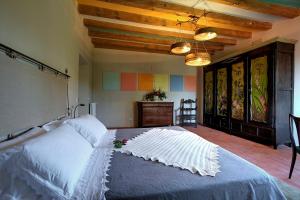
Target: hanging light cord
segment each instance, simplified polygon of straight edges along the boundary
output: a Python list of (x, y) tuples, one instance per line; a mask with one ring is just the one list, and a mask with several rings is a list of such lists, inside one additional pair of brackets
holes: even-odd
[[(199, 18), (196, 22), (195, 20), (195, 29), (197, 29), (197, 21), (202, 17), (204, 17), (205, 23), (206, 28), (207, 26), (207, 21), (206, 17), (208, 13), (204, 8), (203, 13)], [(195, 12), (195, 7), (202, 1), (204, 0), (199, 0), (192, 6), (193, 12), (194, 17), (196, 13)], [(204, 41), (202, 41), (202, 45), (206, 53), (208, 54), (208, 52), (205, 46)], [(196, 42), (196, 48), (195, 53), (199, 52), (198, 51), (198, 42)]]
[[(192, 8), (195, 9), (195, 7), (201, 2), (199, 1), (204, 1), (202, 0), (198, 0), (197, 2), (193, 4)], [(195, 14), (195, 13), (194, 12), (194, 14)]]
[[(179, 26), (180, 26), (179, 33), (181, 36), (182, 32), (182, 27), (181, 26), (182, 24), (180, 22)], [(179, 37), (179, 42), (182, 42), (183, 38), (181, 37)]]
[(208, 52), (205, 46), (204, 42), (203, 40), (202, 44), (204, 48), (206, 53), (208, 54)]

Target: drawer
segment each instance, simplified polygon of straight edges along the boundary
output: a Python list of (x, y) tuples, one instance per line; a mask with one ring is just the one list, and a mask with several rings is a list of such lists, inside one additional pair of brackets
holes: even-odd
[(165, 116), (155, 117), (153, 117), (148, 116), (143, 118), (143, 125), (148, 126), (156, 126), (154, 125), (160, 126), (164, 125), (168, 126), (166, 125), (171, 125), (173, 120), (171, 116), (169, 117)]
[(228, 121), (225, 119), (220, 119), (220, 128), (223, 128), (228, 129)]
[(143, 114), (146, 115), (171, 115), (173, 114), (173, 110), (171, 109), (169, 109), (164, 107), (158, 108), (160, 107), (147, 107), (143, 108)]
[(270, 139), (270, 141), (273, 137), (273, 131), (274, 130), (270, 129), (259, 128), (258, 135), (258, 136), (263, 138)]
[(244, 127), (244, 132), (249, 135), (256, 136), (257, 136), (257, 127), (246, 125)]
[(169, 107), (173, 108), (173, 103), (145, 103), (141, 105), (143, 106), (141, 107), (145, 107), (143, 108), (148, 107)]
[(234, 132), (241, 133), (242, 131), (242, 123), (241, 122), (231, 121), (231, 130)]

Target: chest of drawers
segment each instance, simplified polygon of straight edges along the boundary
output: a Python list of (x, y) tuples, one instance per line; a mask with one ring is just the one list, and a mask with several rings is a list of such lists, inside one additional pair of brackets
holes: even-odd
[(139, 101), (138, 103), (137, 101), (138, 113), (138, 127), (149, 127), (162, 126), (166, 126), (173, 125), (173, 111), (174, 103), (172, 102), (149, 102)]

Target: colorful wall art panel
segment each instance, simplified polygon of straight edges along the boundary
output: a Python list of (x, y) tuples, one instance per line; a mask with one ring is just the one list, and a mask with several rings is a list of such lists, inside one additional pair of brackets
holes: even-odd
[(222, 68), (217, 70), (217, 115), (224, 116), (228, 115), (227, 114), (227, 68)]
[(103, 72), (103, 75), (102, 79), (103, 89), (109, 91), (113, 91), (120, 90), (120, 73), (114, 72)]
[(129, 91), (127, 92), (134, 91), (151, 91), (154, 89), (160, 89), (163, 91), (184, 92), (182, 91), (192, 92), (196, 92), (196, 76), (190, 75), (180, 75), (158, 74), (147, 73), (125, 72), (119, 72), (103, 71), (102, 74), (102, 89), (108, 91)]
[(154, 77), (154, 88), (157, 89), (161, 89), (163, 91), (169, 91), (169, 75), (165, 74), (155, 74)]
[(205, 73), (205, 97), (204, 95), (205, 101), (205, 113), (210, 114), (214, 113), (213, 112), (213, 72), (211, 71)]
[(259, 122), (267, 122), (268, 120), (268, 90), (267, 92), (268, 84), (268, 69), (267, 56), (262, 57), (256, 58), (251, 60), (251, 105), (250, 109), (251, 115), (251, 120)]
[(189, 91), (194, 92), (196, 91), (196, 76), (195, 76), (188, 75), (184, 76), (184, 87), (185, 91)]
[(242, 62), (235, 64), (232, 65), (232, 110), (232, 118), (240, 120), (243, 120), (244, 112), (244, 63)]
[(149, 91), (153, 90), (153, 80), (154, 82), (153, 75), (151, 74), (145, 73), (141, 73), (139, 74), (138, 75), (138, 89), (141, 91)]
[(137, 89), (137, 73), (133, 73), (123, 72), (121, 74), (121, 90), (124, 91), (136, 91)]
[(170, 91), (174, 92), (183, 91), (183, 76), (181, 75), (170, 75)]

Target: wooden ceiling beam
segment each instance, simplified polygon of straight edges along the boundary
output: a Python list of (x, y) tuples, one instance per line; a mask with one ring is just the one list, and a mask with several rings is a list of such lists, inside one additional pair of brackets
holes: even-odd
[[(99, 0), (106, 2), (115, 4), (119, 4), (153, 11), (162, 12), (172, 14), (178, 16), (178, 15), (188, 17), (189, 15), (193, 15), (202, 16), (206, 10), (200, 9), (196, 9), (189, 7), (172, 3), (166, 2), (159, 0), (129, 0), (131, 1), (125, 0)], [(244, 27), (252, 29), (267, 30), (272, 28), (272, 24), (269, 22), (265, 22), (249, 19), (233, 16), (225, 14), (209, 11), (206, 17), (206, 21), (207, 22), (203, 21), (204, 25), (206, 22), (209, 24), (213, 23), (228, 24), (236, 26)]]
[[(167, 45), (169, 46), (176, 42), (176, 40), (155, 39), (151, 38), (141, 37), (128, 35), (120, 34), (115, 34), (102, 32), (90, 31), (89, 29), (89, 36), (93, 38), (110, 39), (126, 41), (134, 42), (151, 43), (157, 44), (160, 45)], [(209, 50), (221, 51), (224, 50), (224, 45), (222, 45), (210, 42), (205, 42), (205, 47)], [(198, 44), (201, 46), (202, 46), (202, 44)]]
[(289, 18), (294, 18), (300, 15), (300, 9), (298, 8), (289, 7), (276, 4), (267, 3), (256, 0), (242, 0), (244, 1), (238, 0), (207, 0), (209, 1), (227, 5), (242, 9), (243, 9), (260, 13)]
[(116, 45), (102, 44), (97, 44), (93, 43), (94, 47), (97, 48), (109, 49), (122, 50), (129, 51), (142, 52), (151, 53), (166, 54), (170, 55), (170, 52), (165, 50), (158, 50), (142, 48), (134, 47), (129, 47)]
[[(157, 35), (163, 37), (173, 37), (187, 39), (193, 40), (193, 35), (191, 34), (180, 33), (168, 31), (154, 29), (146, 28), (139, 27), (121, 24), (112, 23), (101, 21), (89, 19), (84, 19), (84, 25), (90, 28), (103, 29), (113, 29), (121, 31), (124, 31), (135, 34), (135, 33), (140, 34), (144, 34)], [(230, 38), (224, 38), (218, 37), (211, 40), (210, 41), (210, 42), (221, 43), (219, 44), (230, 45), (236, 45), (238, 40)]]
[(169, 51), (169, 46), (167, 45), (162, 45), (151, 43), (131, 42), (133, 41), (123, 41), (110, 39), (96, 38), (92, 38), (92, 42), (93, 44), (110, 45), (117, 46), (132, 47), (141, 48), (150, 49), (166, 51)]
[[(161, 51), (170, 51), (170, 46), (168, 45), (162, 45), (151, 43), (134, 42), (130, 41), (125, 41), (110, 39), (96, 38), (92, 38), (92, 43), (93, 43), (95, 47), (103, 46), (107, 45), (108, 46), (116, 46), (130, 48), (143, 49), (147, 49)], [(204, 52), (206, 51), (203, 47), (199, 46), (198, 49), (199, 52)], [(210, 53), (212, 53), (215, 51), (213, 50), (208, 49), (206, 50)]]
[[(107, 18), (138, 23), (143, 24), (158, 26), (177, 29), (179, 28), (178, 23), (176, 20), (171, 20), (163, 19), (155, 17), (151, 17), (138, 14), (127, 13), (122, 11), (115, 11), (108, 9), (93, 7), (94, 6), (79, 5), (78, 9), (81, 14), (83, 14), (87, 15)], [(248, 31), (243, 31), (225, 28), (217, 27), (215, 27), (215, 31), (220, 35), (231, 37), (244, 38), (248, 39), (252, 37), (252, 33)], [(181, 25), (181, 30), (195, 31), (195, 27), (194, 25), (189, 23), (186, 23)]]

